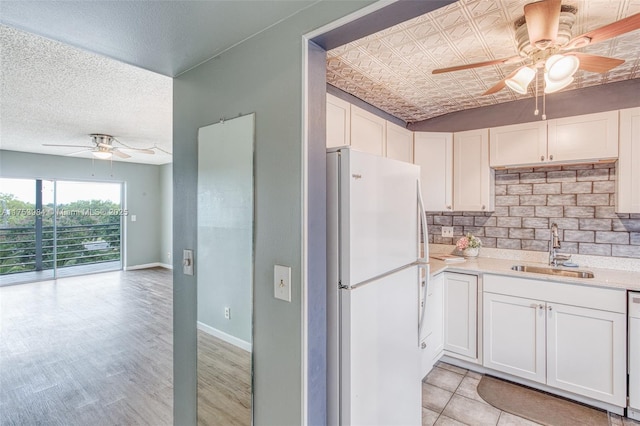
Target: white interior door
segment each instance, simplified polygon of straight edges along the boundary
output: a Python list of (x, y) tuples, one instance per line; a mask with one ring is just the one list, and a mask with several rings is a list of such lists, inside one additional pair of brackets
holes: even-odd
[(418, 304), (419, 282), (418, 269), (414, 266), (356, 288), (340, 291), (341, 303), (341, 399), (340, 416), (342, 425), (362, 426), (389, 425), (421, 425), (421, 413), (420, 350), (418, 344)]
[(350, 286), (414, 262), (418, 257), (418, 215), (417, 188), (420, 170), (418, 166), (357, 151), (343, 150), (340, 159), (341, 241), (341, 281), (343, 285)]

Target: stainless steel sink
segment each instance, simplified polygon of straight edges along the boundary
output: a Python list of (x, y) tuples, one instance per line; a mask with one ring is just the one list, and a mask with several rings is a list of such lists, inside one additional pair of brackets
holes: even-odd
[(567, 277), (578, 278), (594, 278), (594, 274), (590, 271), (561, 269), (549, 267), (545, 267), (522, 265), (515, 265), (510, 268), (515, 271), (534, 273), (551, 275)]

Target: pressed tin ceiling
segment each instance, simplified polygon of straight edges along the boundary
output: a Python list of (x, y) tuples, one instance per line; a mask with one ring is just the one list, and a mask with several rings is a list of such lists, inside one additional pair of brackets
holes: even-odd
[[(507, 88), (493, 95), (480, 96), (487, 90), (525, 62), (490, 66), (435, 75), (430, 74), (435, 69), (515, 56), (519, 53), (513, 22), (523, 16), (523, 7), (532, 0), (463, 0), (331, 50), (327, 54), (327, 79), (328, 83), (367, 102), (390, 114), (407, 122), (421, 121), (452, 112), (533, 97), (535, 85), (531, 84), (527, 95), (520, 95)], [(640, 29), (621, 36), (574, 51), (622, 59), (627, 61), (604, 75), (578, 70), (572, 84), (563, 90), (570, 90), (640, 77)], [(577, 7), (576, 19), (571, 32), (575, 36), (640, 12), (640, 0), (609, 1), (595, 0), (565, 0), (562, 4)]]

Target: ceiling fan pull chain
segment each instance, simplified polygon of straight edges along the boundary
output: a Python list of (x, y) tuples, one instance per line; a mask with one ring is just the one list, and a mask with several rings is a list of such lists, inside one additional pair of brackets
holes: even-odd
[(534, 115), (537, 116), (539, 115), (538, 103), (539, 89), (539, 70), (540, 69), (536, 68), (535, 83), (535, 108)]
[(542, 120), (546, 120), (546, 94), (543, 90), (542, 98), (543, 96), (543, 105)]

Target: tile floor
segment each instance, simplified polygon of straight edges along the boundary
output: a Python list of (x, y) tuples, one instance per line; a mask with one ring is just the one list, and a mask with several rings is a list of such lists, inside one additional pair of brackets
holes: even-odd
[[(483, 375), (445, 363), (439, 362), (423, 381), (422, 386), (422, 426), (441, 425), (462, 425), (479, 426), (483, 425), (516, 426), (530, 426), (539, 424), (500, 410), (486, 403), (478, 394), (476, 388)], [(640, 426), (640, 423), (614, 414), (609, 414), (609, 422), (611, 426)]]

